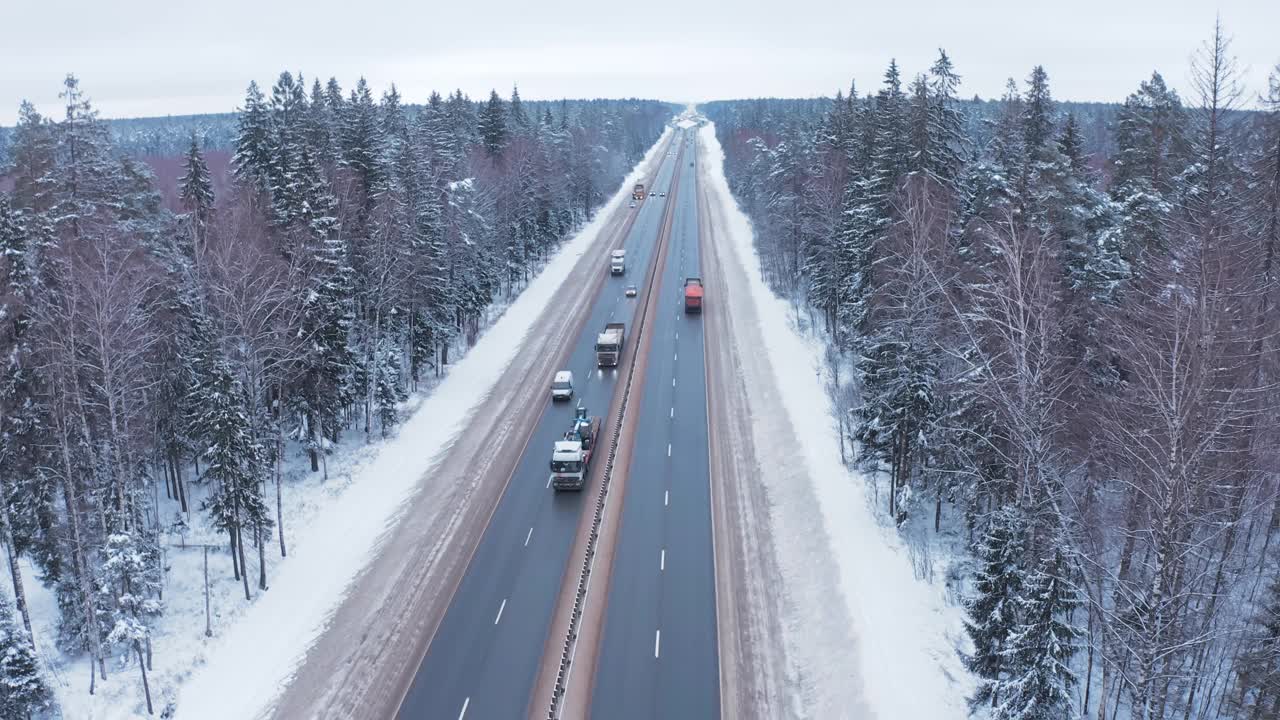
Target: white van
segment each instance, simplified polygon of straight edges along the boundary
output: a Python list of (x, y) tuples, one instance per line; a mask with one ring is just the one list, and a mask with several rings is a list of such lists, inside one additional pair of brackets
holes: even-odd
[(552, 400), (571, 399), (573, 392), (573, 375), (571, 371), (565, 370), (556, 372), (551, 387)]

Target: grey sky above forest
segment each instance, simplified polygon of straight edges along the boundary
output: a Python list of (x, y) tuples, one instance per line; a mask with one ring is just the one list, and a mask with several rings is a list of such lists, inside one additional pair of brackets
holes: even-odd
[(1052, 3), (1002, 0), (928, 2), (829, 0), (706, 2), (585, 2), (581, 0), (496, 0), (446, 3), (393, 0), (224, 1), (199, 5), (172, 0), (43, 0), (6, 4), (0, 56), (0, 125), (14, 122), (20, 100), (31, 99), (43, 113), (56, 112), (62, 75), (72, 71), (105, 117), (123, 117), (229, 111), (239, 104), (250, 79), (267, 88), (282, 69), (301, 71), (307, 78), (336, 76), (347, 89), (363, 74), (379, 94), (394, 81), (408, 102), (423, 102), (431, 90), (460, 89), (476, 98), (496, 87), (505, 97), (515, 82), (526, 99), (640, 96), (682, 101), (739, 97), (831, 95), (855, 78), (861, 91), (875, 88), (889, 59), (896, 57), (906, 78), (925, 70), (943, 47), (964, 79), (962, 94), (998, 98), (1008, 77), (1024, 80), (1034, 64), (1045, 64), (1056, 99), (1120, 101), (1156, 68), (1187, 97), (1189, 57), (1211, 33), (1216, 12), (1231, 36), (1249, 101), (1257, 96), (1280, 57), (1275, 31), (1280, 25), (1280, 1), (1223, 0), (1216, 5), (1198, 0), (1076, 0)]

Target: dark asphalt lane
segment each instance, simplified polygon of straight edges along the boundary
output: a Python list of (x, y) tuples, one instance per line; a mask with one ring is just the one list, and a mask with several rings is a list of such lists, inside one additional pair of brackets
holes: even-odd
[[(630, 328), (639, 299), (623, 297), (626, 285), (640, 282), (654, 252), (665, 204), (673, 197), (644, 200), (624, 245), (627, 250), (627, 273), (620, 277), (609, 276), (572, 351), (569, 369), (574, 372), (575, 392), (572, 402), (551, 403), (548, 384), (547, 406), (536, 427), (397, 714), (403, 719), (518, 718), (525, 715), (584, 501), (584, 493), (558, 493), (548, 488), (551, 446), (570, 427), (574, 407), (581, 401), (592, 414), (603, 415), (611, 402), (618, 371), (597, 369), (593, 343), (606, 322), (623, 321)], [(674, 154), (663, 158), (653, 190), (666, 191), (674, 172)], [(457, 468), (460, 481), (466, 481), (466, 468)]]
[[(614, 561), (601, 654), (596, 669), (590, 716), (604, 720), (649, 718), (712, 719), (719, 717), (719, 677), (710, 496), (705, 373), (701, 315), (683, 313), (683, 279), (700, 275), (695, 168), (689, 167), (693, 147), (686, 148), (671, 246), (663, 276), (662, 292), (639, 413), (635, 451), (629, 472), (620, 538)], [(706, 302), (715, 302), (715, 288), (707, 288)]]

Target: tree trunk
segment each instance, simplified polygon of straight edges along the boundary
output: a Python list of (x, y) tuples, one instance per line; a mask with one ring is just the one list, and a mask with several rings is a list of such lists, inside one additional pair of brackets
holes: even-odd
[(259, 588), (264, 591), (268, 589), (266, 573), (265, 552), (265, 538), (260, 525), (255, 524), (255, 528), (254, 533), (259, 555)]
[(138, 658), (141, 676), (147, 707), (147, 711), (150, 716), (154, 714), (151, 696), (148, 681), (146, 667), (143, 661), (143, 656), (140, 643), (135, 640), (135, 650)]
[(189, 509), (188, 500), (185, 491), (185, 484), (181, 467), (181, 458), (178, 450), (175, 448), (170, 451), (170, 462), (173, 468), (178, 497), (182, 512), (189, 514)]
[[(65, 418), (58, 418), (63, 466), (60, 480), (68, 522), (71, 526), (73, 569), (76, 575), (80, 591), (82, 608), (84, 614), (92, 659), (96, 660), (101, 678), (106, 681), (105, 659), (101, 646), (101, 641), (95, 608), (92, 600), (93, 594), (88, 575), (87, 559), (85, 555), (83, 540), (80, 533), (79, 516), (75, 506), (77, 493), (71, 461), (70, 449), (65, 424)], [(91, 680), (90, 693), (93, 693), (94, 684), (91, 671)]]
[(239, 556), (237, 554), (237, 540), (234, 528), (229, 528), (228, 531), (231, 558), (233, 562), (233, 578), (239, 581), (241, 576)]
[(282, 459), (284, 450), (283, 433), (281, 426), (277, 423), (277, 457), (275, 477), (277, 513), (277, 523), (280, 551), (281, 557), (287, 557), (287, 552), (284, 534), (282, 507), (282, 491), (281, 487), (282, 473)]
[(935, 507), (935, 534), (940, 533), (940, 527), (942, 504), (943, 487), (940, 479), (937, 491)]
[(251, 597), (247, 575), (247, 568), (245, 565), (245, 559), (242, 529), (238, 520), (233, 531), (237, 537), (236, 547), (240, 565), (242, 570), (241, 577), (243, 584), (246, 601), (250, 601)]
[(15, 605), (21, 616), (33, 652), (35, 646), (29, 610), (26, 600), (17, 551), (10, 521), (9, 504), (4, 499), (3, 486), (0, 484), (0, 527), (4, 532), (3, 540), (6, 545), (10, 571), (13, 587)]
[(205, 637), (212, 637), (211, 624), (210, 591), (208, 573), (208, 558), (209, 546), (205, 545), (203, 549), (204, 589), (204, 594), (206, 617), (206, 624)]

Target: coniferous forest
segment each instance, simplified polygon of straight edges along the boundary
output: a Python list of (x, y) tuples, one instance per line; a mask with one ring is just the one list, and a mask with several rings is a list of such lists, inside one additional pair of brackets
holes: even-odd
[[(457, 92), (409, 108), (394, 85), (378, 98), (362, 78), (352, 91), (285, 72), (265, 90), (252, 82), (237, 114), (176, 122), (113, 121), (117, 142), (73, 75), (66, 78), (62, 109), (48, 118), (24, 102), (17, 125), (4, 134), (0, 172), (0, 519), (15, 605), (0, 604), (0, 718), (24, 718), (51, 700), (37, 672), (20, 559), (29, 559), (42, 584), (56, 588), (60, 651), (90, 658), (96, 671), (82, 681), (87, 692), (109, 673), (136, 673), (152, 711), (147, 673), (166, 660), (153, 652), (151, 626), (164, 610), (164, 548), (196, 515), (220, 532), (223, 545), (211, 572), (234, 574), (246, 600), (269, 588), (267, 554), (287, 555), (290, 519), (281, 508), (281, 466), (295, 456), (320, 475), (338, 444), (368, 442), (395, 429), (399, 404), (474, 342), (492, 305), (510, 300), (560, 244), (598, 208), (658, 137), (676, 107), (650, 100), (522, 102), (517, 92), (476, 102)], [(181, 177), (166, 189), (139, 155), (160, 153), (181, 157)], [(208, 150), (232, 157), (224, 178), (209, 168)], [(175, 139), (174, 125), (191, 132)]]
[(702, 108), (716, 124), (731, 188), (753, 223), (766, 280), (794, 306), (796, 320), (826, 338), (848, 461), (866, 468), (883, 511), (918, 543), (952, 531), (964, 548), (946, 580), (966, 599), (968, 646), (963, 659), (981, 683), (970, 704), (978, 715), (1010, 720), (1078, 718), (1274, 719), (1280, 717), (1280, 404), (1280, 313), (1274, 254), (1280, 241), (1280, 66), (1266, 88), (1242, 87), (1226, 37), (1219, 28), (1194, 57), (1189, 87), (1175, 90), (1158, 72), (1135, 80), (1134, 91), (1119, 108), (1056, 103), (1047, 69), (1035, 66), (996, 103), (961, 99), (961, 71), (945, 53), (915, 76), (892, 62), (875, 87), (854, 87), (827, 100), (747, 100), (709, 103)]

